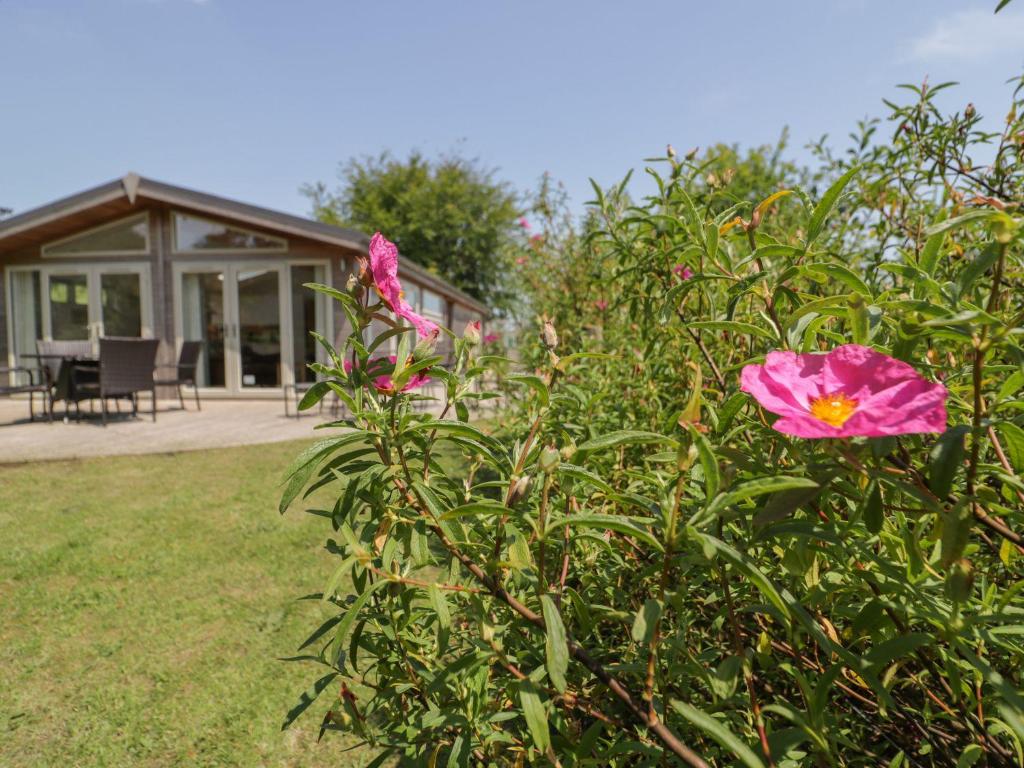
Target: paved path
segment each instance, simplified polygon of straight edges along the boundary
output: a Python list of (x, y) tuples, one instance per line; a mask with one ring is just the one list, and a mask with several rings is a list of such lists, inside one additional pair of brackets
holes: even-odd
[(89, 418), (86, 407), (81, 422), (71, 421), (66, 425), (58, 417), (53, 423), (28, 421), (28, 405), (25, 401), (0, 399), (0, 464), (47, 459), (60, 459), (131, 454), (158, 453), (262, 443), (317, 437), (314, 426), (329, 417), (328, 409), (319, 417), (315, 410), (299, 419), (285, 417), (281, 400), (253, 401), (205, 400), (199, 413), (189, 401), (187, 410), (181, 412), (176, 401), (159, 402), (156, 424), (147, 413), (134, 420), (126, 414), (115, 414), (107, 427), (102, 426), (98, 414)]

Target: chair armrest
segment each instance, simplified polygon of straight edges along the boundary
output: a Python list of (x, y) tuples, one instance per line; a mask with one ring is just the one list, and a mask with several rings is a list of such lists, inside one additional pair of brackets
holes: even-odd
[(25, 373), (29, 374), (30, 384), (33, 385), (37, 384), (34, 373), (40, 372), (40, 369), (23, 366), (0, 366), (0, 375), (4, 375), (12, 373)]

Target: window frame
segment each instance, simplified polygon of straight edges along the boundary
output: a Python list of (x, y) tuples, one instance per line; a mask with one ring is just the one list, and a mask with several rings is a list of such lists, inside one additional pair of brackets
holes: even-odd
[(140, 281), (140, 302), (141, 338), (154, 338), (155, 334), (152, 292), (152, 272), (149, 262), (121, 262), (89, 263), (43, 264), (30, 264), (10, 265), (4, 269), (5, 319), (8, 329), (8, 356), (10, 365), (24, 364), (16, 362), (12, 319), (13, 279), (14, 272), (27, 272), (38, 271), (40, 275), (40, 292), (41, 332), (43, 340), (52, 340), (52, 319), (50, 307), (50, 277), (56, 275), (85, 275), (87, 288), (89, 325), (97, 327), (97, 332), (101, 331), (102, 320), (101, 279), (102, 274), (138, 274)]
[[(152, 254), (152, 242), (149, 211), (144, 211), (100, 225), (78, 231), (73, 234), (45, 244), (40, 247), (40, 254), (42, 258), (49, 259), (104, 258), (122, 256), (147, 256)], [(69, 243), (84, 236), (107, 230), (135, 221), (145, 221), (145, 247), (141, 250), (120, 250), (72, 251), (60, 253), (53, 253), (50, 249)]]
[[(178, 255), (198, 255), (207, 256), (219, 254), (287, 254), (289, 246), (288, 239), (229, 223), (226, 221), (176, 210), (171, 210), (170, 217), (171, 253)], [(219, 248), (197, 249), (184, 249), (179, 246), (177, 221), (178, 217), (185, 217), (234, 230), (266, 239), (279, 242), (279, 246), (267, 248)]]

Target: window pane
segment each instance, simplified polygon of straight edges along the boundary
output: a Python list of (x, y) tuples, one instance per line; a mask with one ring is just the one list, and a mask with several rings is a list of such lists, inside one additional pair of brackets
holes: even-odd
[(283, 239), (266, 236), (224, 224), (181, 214), (174, 214), (175, 246), (178, 251), (213, 250), (246, 250), (251, 249), (274, 250), (284, 250), (287, 244)]
[(99, 254), (108, 253), (146, 253), (148, 249), (148, 217), (144, 215), (107, 226), (57, 244), (45, 246), (43, 250), (46, 255)]
[[(41, 287), (41, 279), (39, 271), (11, 271), (11, 295), (10, 300), (15, 361), (17, 365), (35, 367), (34, 361), (23, 359), (22, 355), (36, 353), (35, 341), (42, 338)], [(17, 383), (28, 383), (28, 377), (24, 374), (18, 375), (25, 378)]]
[(277, 387), (281, 385), (280, 371), (281, 353), (278, 275), (277, 270), (252, 270), (239, 272), (237, 278), (239, 325), (238, 332), (241, 355), (242, 383), (243, 387)]
[(292, 313), (293, 317), (293, 367), (295, 383), (315, 381), (315, 374), (307, 367), (317, 360), (317, 343), (309, 332), (315, 330), (326, 331), (317, 327), (317, 312), (318, 294), (314, 291), (303, 287), (303, 283), (316, 282), (324, 282), (321, 278), (322, 269), (314, 266), (291, 266)]
[(88, 298), (87, 275), (51, 275), (49, 280), (51, 335), (54, 340), (89, 340)]
[(101, 279), (101, 307), (104, 335), (111, 336), (140, 337), (142, 333), (141, 314), (140, 278), (138, 274), (102, 274)]
[(185, 340), (198, 340), (203, 342), (197, 373), (197, 384), (206, 387), (225, 387), (223, 272), (208, 273), (191, 273), (182, 275), (182, 317)]
[(405, 284), (405, 299), (416, 312), (421, 312), (421, 307), (422, 291), (419, 285), (413, 284)]
[(444, 303), (443, 299), (440, 295), (428, 290), (423, 290), (422, 311), (436, 317), (444, 318)]

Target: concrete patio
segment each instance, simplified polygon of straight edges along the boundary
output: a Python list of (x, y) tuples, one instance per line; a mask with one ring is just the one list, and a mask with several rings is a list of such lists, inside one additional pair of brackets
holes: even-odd
[(52, 459), (65, 459), (115, 455), (159, 453), (263, 443), (318, 437), (313, 427), (331, 418), (327, 407), (321, 416), (315, 409), (299, 418), (285, 417), (281, 400), (243, 401), (205, 400), (199, 413), (189, 400), (183, 412), (176, 401), (158, 401), (157, 422), (153, 422), (148, 412), (149, 403), (143, 401), (141, 418), (132, 418), (128, 413), (114, 414), (107, 427), (103, 427), (98, 414), (90, 414), (84, 407), (81, 422), (63, 423), (63, 410), (59, 405), (53, 423), (41, 421), (28, 422), (28, 401), (0, 398), (0, 464)]

